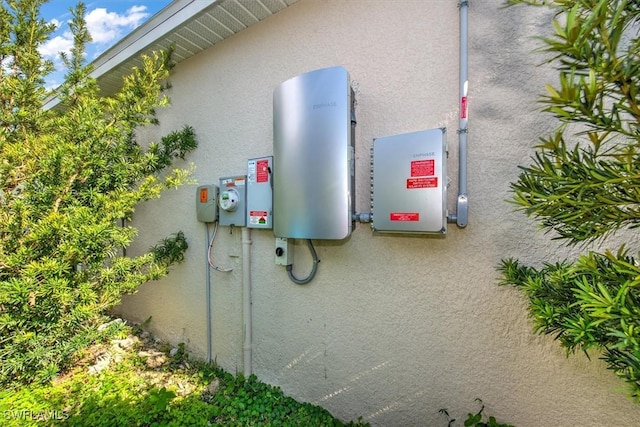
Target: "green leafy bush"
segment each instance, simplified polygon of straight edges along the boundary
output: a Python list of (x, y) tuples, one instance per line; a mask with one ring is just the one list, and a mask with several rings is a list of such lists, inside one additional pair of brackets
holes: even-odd
[(589, 251), (576, 261), (549, 262), (539, 268), (525, 266), (515, 259), (504, 260), (499, 268), (503, 277), (502, 283), (519, 287), (529, 298), (531, 314), (538, 332), (554, 335), (569, 352), (595, 350), (602, 353), (608, 367), (629, 384), (631, 396), (640, 401), (640, 268), (631, 251), (638, 251), (637, 238), (631, 230), (640, 226), (640, 39), (637, 32), (640, 15), (640, 2), (625, 0), (511, 0), (510, 3), (523, 3), (553, 8), (557, 13), (551, 36), (541, 38), (550, 63), (558, 70), (558, 86), (547, 85), (547, 94), (542, 97), (543, 110), (559, 121), (558, 129), (548, 137), (542, 137), (530, 165), (524, 166), (517, 182), (513, 183), (514, 201), (527, 215), (533, 217), (555, 238), (585, 247), (606, 242), (605, 238), (621, 230), (628, 243), (613, 251)]
[(284, 396), (279, 388), (262, 383), (253, 375), (245, 379), (241, 375), (234, 377), (229, 374), (222, 374), (221, 390), (213, 398), (211, 402), (217, 409), (215, 412), (216, 418), (239, 426), (256, 425), (289, 425), (312, 426), (339, 426), (343, 424), (332, 417), (329, 412), (322, 408), (308, 403), (299, 403), (289, 397)]
[(520, 265), (517, 260), (504, 260), (501, 268), (507, 284), (517, 286), (525, 292), (530, 302), (530, 310), (538, 332), (554, 335), (569, 352), (593, 349), (604, 352), (602, 357), (607, 363), (609, 368), (629, 384), (632, 396), (637, 400), (640, 396), (640, 332), (638, 328), (640, 321), (640, 268), (634, 259), (623, 250), (616, 254), (609, 252), (603, 254), (592, 252), (582, 256), (573, 264), (566, 261), (553, 264), (547, 264), (539, 269)]
[[(121, 295), (134, 292), (140, 284), (165, 276), (171, 264), (181, 261), (188, 244), (181, 231), (169, 237), (147, 253), (134, 257), (120, 255), (136, 236), (136, 229), (124, 223), (131, 219), (138, 203), (160, 196), (162, 191), (184, 183), (188, 178), (188, 170), (166, 170), (176, 159), (180, 159), (196, 147), (195, 132), (188, 126), (145, 148), (136, 143), (135, 129), (155, 123), (154, 109), (169, 102), (160, 94), (171, 67), (166, 53), (144, 57), (141, 64), (124, 80), (122, 89), (113, 96), (102, 97), (95, 80), (90, 77), (91, 68), (83, 66), (84, 46), (90, 39), (83, 18), (84, 6), (79, 3), (70, 26), (75, 37), (71, 56), (62, 55), (68, 71), (65, 83), (55, 93), (44, 89), (44, 77), (53, 67), (38, 54), (38, 48), (50, 37), (52, 26), (44, 23), (38, 14), (43, 0), (17, 0), (0, 3), (0, 60), (3, 64), (0, 95), (0, 386), (14, 382), (49, 381), (72, 361), (75, 352), (101, 336), (97, 328), (108, 309), (119, 303)], [(54, 96), (61, 100), (57, 108), (49, 111), (42, 108), (46, 99)]]
[[(487, 416), (485, 413), (485, 407), (481, 399), (476, 398), (476, 402), (480, 403), (481, 407), (476, 413), (468, 413), (463, 425), (466, 427), (514, 427), (513, 425), (505, 423), (501, 423), (493, 416)], [(447, 417), (448, 421), (448, 427), (452, 427), (455, 425), (456, 419), (451, 417), (447, 409), (441, 409), (439, 412)]]

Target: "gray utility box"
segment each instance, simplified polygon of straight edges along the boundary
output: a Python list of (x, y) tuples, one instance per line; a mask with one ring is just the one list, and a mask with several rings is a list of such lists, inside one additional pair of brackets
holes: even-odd
[(378, 138), (373, 140), (372, 191), (371, 195), (372, 211), (372, 228), (375, 232), (392, 233), (445, 234), (447, 223), (447, 200), (446, 149), (445, 128), (439, 128)]
[(212, 223), (216, 221), (218, 209), (217, 205), (218, 191), (218, 187), (214, 185), (202, 185), (197, 188), (196, 197), (196, 206), (197, 220), (206, 223)]
[(353, 229), (354, 179), (354, 130), (355, 122), (353, 93), (347, 71), (342, 67), (332, 67), (309, 72), (289, 79), (275, 88), (273, 98), (273, 129), (274, 233), (276, 237), (308, 239), (327, 239), (340, 240), (349, 236)]
[(272, 187), (272, 157), (268, 156), (260, 158), (249, 159), (247, 169), (247, 228), (253, 228), (272, 229), (272, 206), (273, 202)]

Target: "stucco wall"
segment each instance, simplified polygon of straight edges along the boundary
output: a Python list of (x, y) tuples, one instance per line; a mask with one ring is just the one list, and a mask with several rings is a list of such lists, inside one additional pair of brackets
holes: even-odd
[[(446, 426), (446, 419), (437, 411), (445, 407), (460, 420), (477, 408), (474, 398), (482, 398), (489, 413), (519, 426), (640, 426), (640, 408), (626, 399), (622, 385), (594, 355), (591, 361), (579, 354), (568, 359), (552, 338), (533, 335), (522, 296), (514, 289), (497, 287), (496, 267), (502, 258), (513, 256), (533, 264), (572, 255), (505, 202), (509, 197), (509, 183), (517, 178), (517, 165), (526, 162), (539, 135), (555, 125), (549, 118), (536, 113), (535, 98), (554, 77), (551, 70), (536, 66), (542, 58), (531, 53), (536, 45), (531, 37), (547, 30), (551, 15), (533, 8), (501, 9), (501, 0), (470, 1), (469, 225), (465, 230), (452, 226), (445, 239), (373, 236), (367, 224), (360, 224), (348, 240), (340, 242), (315, 241), (321, 262), (314, 282), (302, 287), (290, 282), (283, 267), (274, 265), (274, 234), (269, 230), (252, 231), (254, 371), (265, 382), (281, 386), (291, 396), (327, 407), (334, 415), (346, 420), (361, 417), (378, 426)], [(188, 160), (197, 164), (194, 176), (199, 183), (217, 183), (220, 176), (246, 174), (246, 159), (272, 154), (272, 92), (278, 83), (303, 72), (335, 65), (347, 67), (356, 88), (358, 126), (356, 135), (357, 211), (368, 211), (370, 147), (374, 137), (444, 126), (448, 129), (451, 210), (457, 193), (458, 8), (455, 0), (377, 1), (302, 0), (277, 15), (178, 65), (172, 78), (172, 106), (160, 112), (161, 125), (141, 136), (145, 138), (190, 124), (196, 129), (200, 146)], [(163, 338), (184, 343), (196, 358), (206, 355), (205, 270), (205, 228), (195, 220), (195, 185), (166, 193), (162, 199), (144, 204), (135, 216), (141, 231), (135, 248), (146, 248), (173, 231), (183, 230), (191, 243), (186, 260), (164, 280), (142, 286), (138, 294), (126, 298), (119, 310), (129, 318), (140, 321), (152, 316), (151, 328)], [(221, 366), (233, 372), (242, 370), (241, 232), (222, 228), (215, 242), (214, 257), (218, 265), (235, 268), (231, 273), (212, 272), (213, 338), (214, 357)], [(295, 246), (296, 265), (302, 271), (310, 265), (305, 246)]]

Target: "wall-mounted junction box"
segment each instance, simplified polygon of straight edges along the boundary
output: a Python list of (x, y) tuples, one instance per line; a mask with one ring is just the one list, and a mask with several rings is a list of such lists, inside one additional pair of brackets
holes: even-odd
[(401, 233), (446, 234), (447, 221), (447, 199), (446, 150), (445, 129), (440, 128), (378, 138), (373, 140), (372, 193), (372, 229), (376, 232)]
[(196, 208), (197, 220), (201, 222), (211, 223), (217, 221), (217, 207), (218, 187), (214, 185), (202, 185), (196, 188)]
[(246, 225), (246, 176), (236, 176), (220, 178), (220, 185), (218, 198), (219, 212), (219, 224), (223, 226), (235, 226), (242, 227)]
[(272, 216), (273, 194), (272, 167), (273, 157), (269, 156), (267, 157), (257, 158), (248, 160), (247, 169), (247, 228), (254, 228), (271, 229), (273, 226)]
[(278, 237), (313, 239), (343, 239), (349, 236), (353, 228), (354, 168), (354, 131), (355, 121), (353, 92), (347, 70), (342, 67), (332, 67), (313, 71), (291, 78), (275, 88), (273, 98), (273, 126), (274, 234)]
[(293, 264), (293, 245), (291, 240), (286, 238), (280, 238), (276, 237), (275, 246), (275, 261), (276, 265), (281, 265), (285, 266)]

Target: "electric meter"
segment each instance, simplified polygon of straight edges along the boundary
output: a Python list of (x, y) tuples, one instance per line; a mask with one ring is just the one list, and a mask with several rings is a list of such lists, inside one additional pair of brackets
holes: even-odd
[(236, 176), (220, 178), (219, 194), (218, 199), (219, 212), (218, 219), (219, 224), (223, 226), (233, 226), (242, 227), (246, 226), (246, 176)]
[(231, 188), (220, 193), (218, 200), (219, 205), (220, 209), (221, 209), (227, 212), (233, 212), (237, 210), (239, 202), (239, 196), (238, 192), (235, 188)]

